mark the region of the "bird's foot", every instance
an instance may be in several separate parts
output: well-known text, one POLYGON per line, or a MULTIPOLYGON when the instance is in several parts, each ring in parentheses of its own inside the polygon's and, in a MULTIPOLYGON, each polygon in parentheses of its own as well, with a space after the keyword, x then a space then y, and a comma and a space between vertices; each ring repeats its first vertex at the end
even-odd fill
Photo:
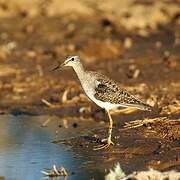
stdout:
POLYGON ((114 145, 114 144, 110 138, 106 139, 104 139, 102 140, 103 144, 96 146, 95 146, 93 150, 98 150, 105 149, 109 148, 110 145, 114 145))

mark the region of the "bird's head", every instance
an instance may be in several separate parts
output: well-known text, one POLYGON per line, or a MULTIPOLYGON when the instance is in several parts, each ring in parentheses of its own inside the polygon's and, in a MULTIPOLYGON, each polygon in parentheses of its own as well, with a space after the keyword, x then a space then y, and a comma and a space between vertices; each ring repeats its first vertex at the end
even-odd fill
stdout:
POLYGON ((62 64, 58 64, 58 66, 57 66, 52 70, 56 70, 64 67, 65 66, 69 66, 73 67, 79 64, 80 63, 80 59, 79 56, 71 56, 67 58, 62 64))

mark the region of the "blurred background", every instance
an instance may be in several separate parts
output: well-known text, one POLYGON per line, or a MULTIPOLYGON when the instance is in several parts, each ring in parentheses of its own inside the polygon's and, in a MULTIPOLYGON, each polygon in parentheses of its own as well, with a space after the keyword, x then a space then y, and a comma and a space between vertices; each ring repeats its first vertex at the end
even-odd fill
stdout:
MULTIPOLYGON (((45 98, 49 101, 60 102, 61 94, 57 94, 69 86, 78 86, 74 89, 70 90, 69 96, 73 93, 78 94, 77 90, 80 86, 75 81, 75 74, 71 71, 67 71, 59 73, 52 73, 51 69, 55 66, 57 61, 62 61, 69 55, 79 55, 85 65, 90 69, 95 69, 108 75, 122 83, 122 86, 133 86, 141 95, 149 97, 154 93, 152 105, 162 102, 156 102, 156 96, 159 91, 158 87, 171 86, 171 91, 167 93, 172 95, 172 90, 179 88, 178 79, 179 81, 179 49, 180 39, 179 22, 180 5, 178 0, 116 0, 112 1, 108 0, 103 1, 79 0, 34 0, 30 1, 20 0, 0 0, 0 65, 1 69, 0 76, 1 100, 0 104, 3 110, 3 107, 12 109, 16 106, 22 108, 34 105, 41 108, 41 99, 45 98)), ((129 90, 135 91, 132 87, 129 90)))
POLYGON ((139 94, 148 97, 153 95, 151 105, 158 103, 161 105, 161 101, 157 102, 156 97, 162 87, 166 88, 172 86, 170 92, 168 89, 168 96, 178 89, 179 71, 180 35, 180 2, 177 0, 116 0, 112 1, 108 0, 104 1, 74 0, 34 0, 30 1, 18 0, 0 0, 0 68, 1 108, 14 110, 15 106, 19 109, 34 105, 41 109, 42 102, 42 98, 52 102, 57 102, 61 101, 61 95, 67 87, 71 86, 69 96, 73 93, 76 95, 81 91, 80 86, 74 80, 76 79, 74 73, 69 70, 59 73, 52 73, 51 69, 55 66, 57 61, 63 61, 69 55, 79 55, 86 67, 102 72, 117 80, 130 90, 140 91, 139 94))
POLYGON ((180 117, 180 0, 174 0, 79 0, 0 0, 0 104, 1 124, 4 129, 1 133, 0 154, 0 174, 9 179, 20 179, 18 167, 21 167, 21 175, 25 176, 28 166, 30 172, 27 179, 38 179, 44 166, 50 168, 53 163, 66 164, 69 169, 74 161, 73 166, 81 166, 82 161, 86 169, 82 170, 84 174, 89 173, 88 177, 105 177, 101 173, 103 169, 112 168, 115 162, 120 161, 125 171, 129 172, 149 167, 153 167, 161 170, 180 169, 179 147, 180 135, 179 121, 180 117), (79 55, 85 67, 90 70, 95 70, 107 75, 117 81, 125 88, 156 108, 152 113, 140 112, 123 113, 114 116, 116 129, 114 131, 115 143, 120 145, 115 146, 114 153, 92 152, 92 148, 95 143, 91 137, 95 135, 101 139, 106 136, 107 130, 106 126, 107 118, 105 113, 85 97, 75 74, 72 69, 62 71, 52 72, 58 61, 63 62, 68 55, 79 55), (64 143, 72 146, 72 154, 68 155, 67 150, 53 144, 48 144, 53 138, 63 139, 73 137, 73 138, 64 143), (136 120, 140 121, 144 119, 150 120, 135 130, 131 129, 121 132, 125 122, 130 122, 136 120), (65 154, 63 161, 57 154, 65 154), (78 154, 79 160, 72 159, 78 154), (9 174, 9 166, 14 170, 9 174), (55 116, 57 116, 54 121, 49 120, 55 116), (79 132, 87 135, 81 137, 79 132), (38 146, 38 153, 34 150, 38 146), (29 159, 24 161, 28 154, 29 159), (85 134, 90 131, 90 135, 85 134))

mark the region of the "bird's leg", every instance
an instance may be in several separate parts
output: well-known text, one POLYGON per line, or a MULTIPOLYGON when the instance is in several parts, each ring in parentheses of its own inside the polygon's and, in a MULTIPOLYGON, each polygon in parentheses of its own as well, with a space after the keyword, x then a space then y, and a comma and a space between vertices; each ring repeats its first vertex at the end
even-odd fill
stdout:
POLYGON ((108 148, 111 144, 114 145, 114 144, 111 139, 112 135, 113 121, 110 114, 109 110, 107 110, 107 112, 109 119, 109 125, 108 134, 108 138, 104 140, 106 141, 105 144, 95 147, 94 150, 97 150, 104 149, 108 148))
POLYGON ((111 116, 109 110, 107 110, 108 115, 109 119, 109 123, 108 136, 107 142, 109 145, 111 144, 115 145, 114 144, 111 139, 112 135, 113 123, 112 117, 111 116))

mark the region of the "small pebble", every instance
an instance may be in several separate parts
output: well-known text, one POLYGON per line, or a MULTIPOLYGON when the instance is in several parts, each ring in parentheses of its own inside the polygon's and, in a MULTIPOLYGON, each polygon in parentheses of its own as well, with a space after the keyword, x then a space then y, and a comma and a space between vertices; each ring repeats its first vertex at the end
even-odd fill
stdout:
POLYGON ((124 41, 124 48, 127 49, 131 48, 133 43, 132 40, 132 38, 128 37, 126 37, 124 41))
POLYGON ((155 45, 158 50, 160 47, 162 47, 162 42, 160 41, 156 41, 155 45))
POLYGON ((77 128, 78 124, 75 122, 71 125, 75 128, 77 128))

